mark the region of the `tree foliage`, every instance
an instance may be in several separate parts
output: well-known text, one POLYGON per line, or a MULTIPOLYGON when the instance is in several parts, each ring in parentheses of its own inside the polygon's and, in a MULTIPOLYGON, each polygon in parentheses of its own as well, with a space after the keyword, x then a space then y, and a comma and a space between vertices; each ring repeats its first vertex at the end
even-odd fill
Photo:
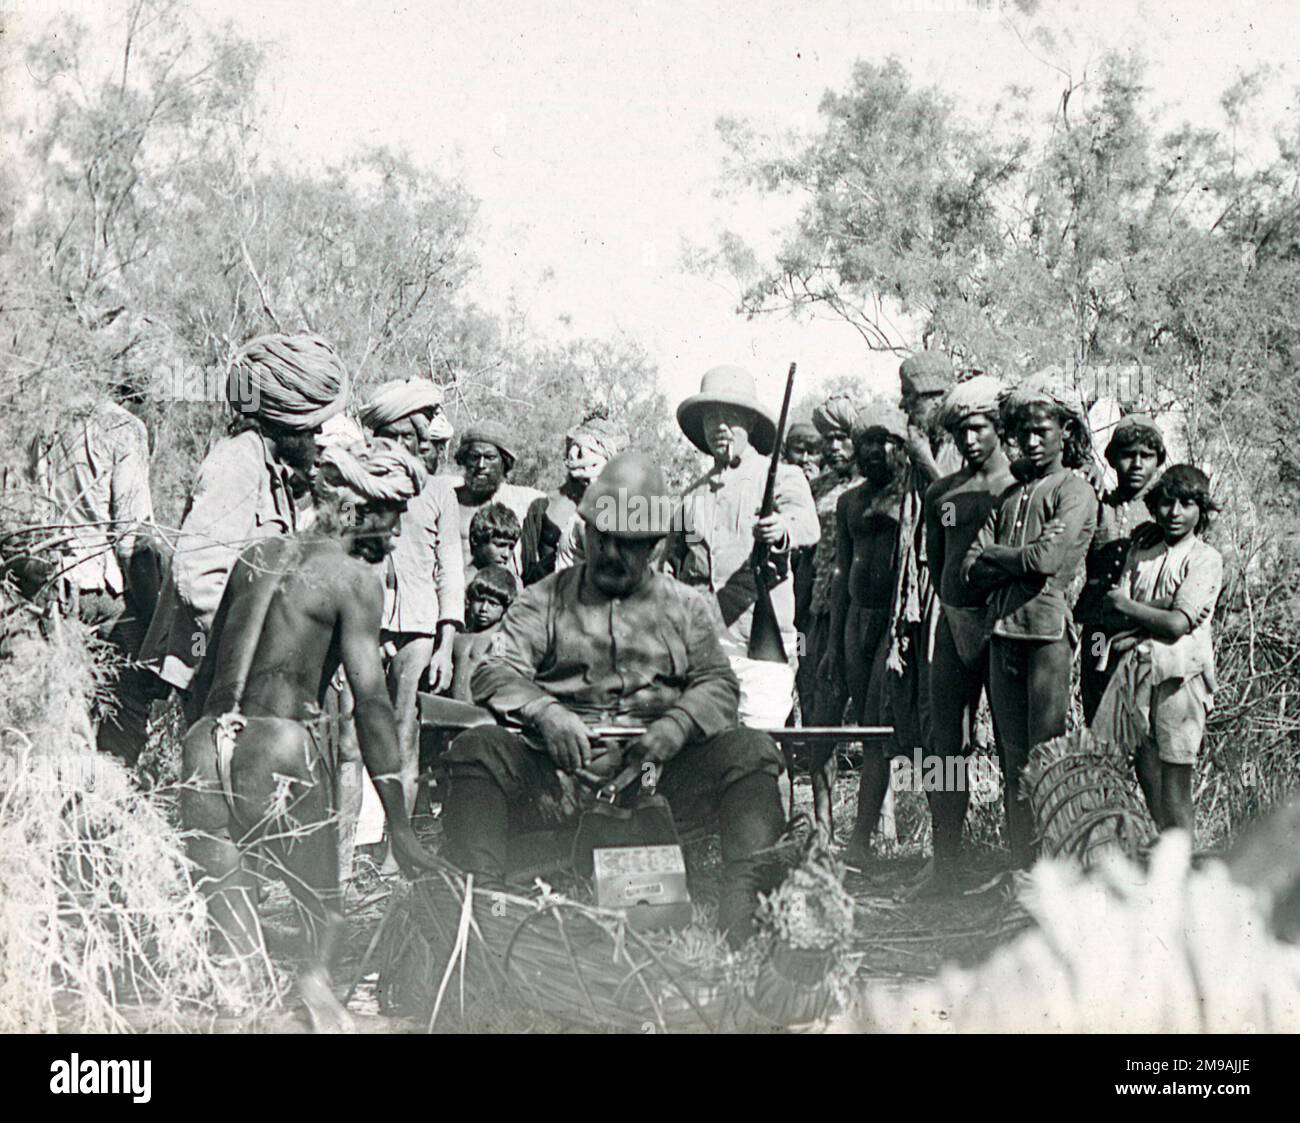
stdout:
POLYGON ((8 507, 16 501, 19 462, 33 425, 48 424, 54 404, 125 390, 151 429, 156 507, 164 521, 177 521, 198 461, 229 420, 221 398, 227 364, 243 341, 261 332, 311 330, 327 338, 349 365, 358 393, 389 377, 428 376, 444 387, 453 424, 490 413, 515 429, 524 452, 516 474, 522 482, 558 482, 559 437, 592 406, 605 405, 680 478, 683 452, 645 351, 623 340, 576 339, 562 345, 535 337, 513 309, 485 309, 475 299, 478 203, 463 186, 382 147, 343 153, 325 169, 305 168, 268 149, 262 138, 259 87, 266 51, 228 26, 208 29, 178 0, 132 0, 119 29, 114 65, 95 72, 86 29, 67 19, 29 46, 26 63, 41 93, 33 121, 8 123, 21 164, 5 168, 0 216, 7 249, 0 264, 1 394, 9 406, 3 426, 8 507))

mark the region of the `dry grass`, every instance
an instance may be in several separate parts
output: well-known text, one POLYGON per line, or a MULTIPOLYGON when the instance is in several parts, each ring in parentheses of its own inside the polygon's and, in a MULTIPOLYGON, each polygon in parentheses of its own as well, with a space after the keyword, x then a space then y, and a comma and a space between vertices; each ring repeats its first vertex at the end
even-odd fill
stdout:
POLYGON ((0 665, 0 986, 0 1032, 53 1031, 62 1027, 94 1032, 189 1028, 196 1015, 224 1010, 263 1010, 277 998, 271 972, 250 980, 209 955, 206 909, 192 884, 182 838, 153 797, 142 793, 124 767, 94 750, 89 715, 96 677, 85 635, 74 623, 57 622, 47 638, 30 629, 7 637, 0 665))

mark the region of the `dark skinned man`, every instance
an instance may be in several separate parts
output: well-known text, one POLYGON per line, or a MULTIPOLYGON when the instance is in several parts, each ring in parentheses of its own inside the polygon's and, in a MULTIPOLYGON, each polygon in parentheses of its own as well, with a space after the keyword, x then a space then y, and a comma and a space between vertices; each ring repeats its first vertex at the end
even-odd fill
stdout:
MULTIPOLYGON (((837 550, 831 588, 831 625, 820 674, 825 682, 839 684, 839 697, 850 697, 848 720, 856 724, 884 725, 887 656, 895 573, 892 561, 897 543, 899 502, 908 479, 909 463, 905 448, 907 425, 905 414, 890 405, 866 405, 854 421, 853 446, 861 481, 840 494, 836 515, 837 550)), ((886 746, 868 745, 864 748, 855 825, 844 857, 853 865, 865 866, 889 788, 891 755, 912 748, 893 737, 886 746)), ((813 758, 816 777, 821 755, 813 758)), ((819 753, 829 753, 831 746, 819 747, 819 753)))
POLYGON ((443 390, 427 378, 388 381, 372 392, 358 414, 363 424, 379 438, 395 441, 424 465, 430 477, 402 516, 402 532, 386 564, 385 614, 381 639, 388 661, 389 688, 398 718, 402 760, 402 781, 408 812, 413 809, 418 776, 419 736, 417 693, 425 680, 434 694, 451 687, 454 638, 464 621, 464 585, 460 533, 460 510, 450 479, 434 475, 440 465, 441 453, 453 431, 442 410, 443 390))
POLYGON ((488 654, 472 675, 473 699, 519 730, 482 726, 459 735, 445 758, 448 788, 444 801, 445 832, 452 859, 490 886, 505 878, 507 839, 513 834, 570 824, 610 775, 616 785, 632 781, 651 766, 678 822, 686 826, 718 819, 725 874, 719 921, 734 945, 750 935, 756 896, 771 871, 761 855, 778 839, 784 820, 777 783, 783 760, 772 739, 738 725, 739 686, 715 633, 716 613, 701 595, 652 568, 652 554, 671 523, 672 504, 658 467, 644 454, 629 451, 611 460, 578 507, 586 525, 585 561, 529 586, 511 607, 488 654), (623 754, 598 754, 588 730, 621 723, 646 726, 646 732, 623 754))
POLYGON ((1149 545, 1154 540, 1144 500, 1167 457, 1163 435, 1152 418, 1142 414, 1128 414, 1117 423, 1104 453, 1116 474, 1116 485, 1104 493, 1099 501, 1097 527, 1085 561, 1085 584, 1074 610, 1074 619, 1080 634, 1080 692, 1085 723, 1091 724, 1114 667, 1108 657, 1112 629, 1107 623, 1106 596, 1116 586, 1136 530, 1148 523, 1140 544, 1149 545))
POLYGON ((355 700, 353 709, 362 755, 385 808, 391 845, 400 865, 409 870, 431 865, 412 832, 402 796, 396 726, 377 646, 384 599, 383 565, 399 530, 400 516, 423 482, 423 468, 398 446, 386 445, 356 454, 334 447, 323 453, 317 484, 318 514, 310 530, 252 544, 236 562, 213 625, 210 651, 193 682, 194 700, 203 714, 183 739, 182 823, 190 835, 186 849, 203 873, 201 884, 220 946, 246 968, 256 963, 262 946, 251 861, 254 855, 280 871, 305 916, 311 958, 297 986, 316 1031, 350 1030, 350 1019, 331 991, 330 966, 342 928, 337 843, 331 797, 333 761, 322 705, 335 672, 341 662, 355 700))
POLYGON ((937 787, 926 786, 932 817, 934 858, 931 877, 919 889, 920 895, 943 895, 957 888, 961 838, 970 796, 969 773, 965 765, 971 746, 972 726, 986 682, 989 629, 987 595, 970 591, 961 579, 960 566, 980 529, 1005 492, 1016 483, 1001 438, 999 403, 1004 385, 989 375, 978 375, 953 387, 944 397, 936 413, 936 423, 951 435, 965 463, 962 469, 933 483, 927 492, 925 502, 926 550, 939 601, 939 614, 931 660, 931 754, 941 760, 941 767, 925 772, 943 778, 937 787))
POLYGON ((141 659, 168 684, 186 691, 206 648, 208 635, 228 577, 242 548, 255 539, 294 533, 303 517, 294 500, 294 476, 310 478, 316 455, 316 438, 323 424, 345 408, 350 377, 340 359, 325 341, 312 334, 276 334, 254 338, 239 351, 228 374, 226 396, 235 414, 231 435, 217 443, 203 460, 176 539, 158 605, 141 648, 141 659))
MULTIPOLYGON (((538 489, 510 483, 508 477, 517 460, 513 444, 503 424, 487 418, 473 423, 464 430, 455 454, 455 460, 462 470, 462 477, 455 489, 460 508, 460 523, 463 567, 468 570, 472 563, 469 529, 475 513, 490 502, 498 502, 510 509, 522 525, 533 502, 545 496, 538 489)), ((522 545, 517 543, 509 568, 521 581, 523 574, 522 545)))
POLYGON ((1033 814, 1020 794, 1020 775, 1034 745, 1066 733, 1074 637, 1070 598, 1076 575, 1082 565, 1096 524, 1096 493, 1079 471, 1088 461, 1092 444, 1084 410, 1068 374, 1055 367, 1026 378, 1005 397, 1001 409, 1004 430, 1015 442, 1023 458, 1014 466, 1019 482, 1006 493, 984 523, 961 564, 961 575, 973 592, 988 595, 991 630, 988 692, 1005 782, 1004 797, 1013 865, 1026 869, 1033 859, 1033 814))

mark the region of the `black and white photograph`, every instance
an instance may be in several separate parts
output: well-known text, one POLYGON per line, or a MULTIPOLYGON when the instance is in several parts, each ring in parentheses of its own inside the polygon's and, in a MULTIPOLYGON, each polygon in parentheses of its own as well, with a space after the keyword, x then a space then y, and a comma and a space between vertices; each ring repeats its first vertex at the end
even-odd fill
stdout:
POLYGON ((1093 1035, 1111 1051, 1091 1069, 1098 1096, 1249 1097, 1263 1036, 1300 1032, 1300 10, 1295 0, 777 0, 374 3, 352 0, 0 0, 0 1033, 64 1036, 27 1075, 39 1092, 163 1102, 161 1035, 206 1035, 232 1056, 255 1056, 265 1035, 592 1035, 932 1035, 954 1055, 989 1035, 1093 1035))

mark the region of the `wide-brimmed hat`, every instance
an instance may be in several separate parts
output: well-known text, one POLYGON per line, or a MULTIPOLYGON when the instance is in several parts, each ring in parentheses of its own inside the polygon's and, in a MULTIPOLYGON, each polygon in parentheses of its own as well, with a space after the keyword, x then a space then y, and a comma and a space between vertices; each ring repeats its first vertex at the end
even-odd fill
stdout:
POLYGON ((711 406, 724 405, 740 408, 751 415, 753 422, 750 428, 750 444, 762 455, 771 455, 775 442, 776 426, 774 418, 758 400, 753 375, 742 367, 731 365, 724 365, 711 368, 702 378, 700 392, 684 400, 677 408, 677 418, 682 431, 695 446, 705 453, 711 453, 703 429, 703 411, 711 406))

